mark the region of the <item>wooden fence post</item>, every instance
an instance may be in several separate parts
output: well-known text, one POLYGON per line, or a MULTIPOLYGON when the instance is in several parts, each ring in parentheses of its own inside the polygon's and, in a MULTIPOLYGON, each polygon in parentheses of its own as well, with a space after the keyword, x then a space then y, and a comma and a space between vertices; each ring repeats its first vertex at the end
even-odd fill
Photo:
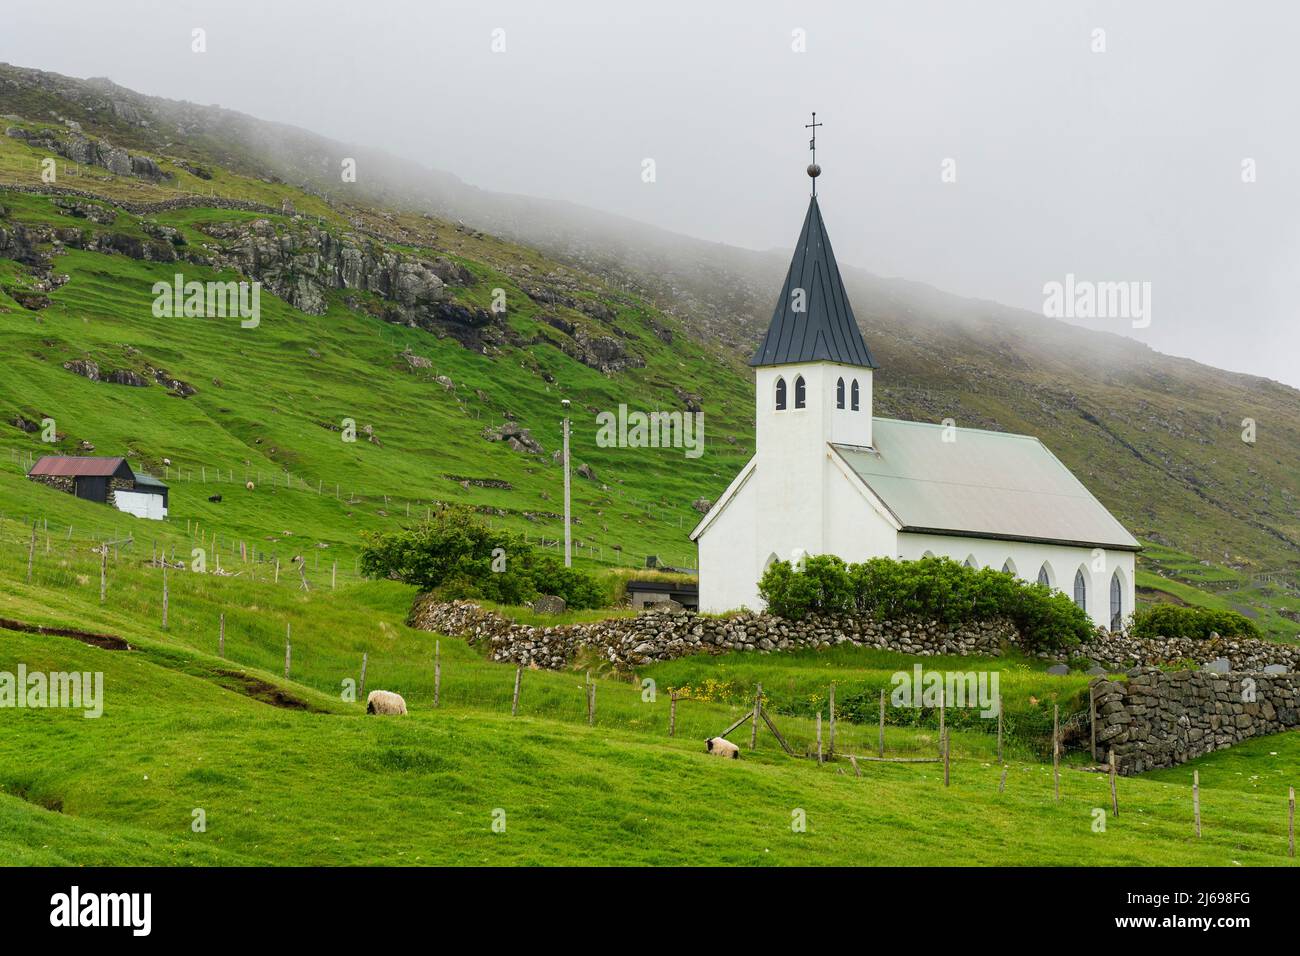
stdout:
POLYGON ((1193 787, 1193 804, 1195 831, 1198 838, 1201 836, 1201 825, 1199 795, 1199 771, 1194 770, 1193 787))
POLYGON ((106 543, 101 549, 101 575, 100 602, 104 603, 106 600, 107 559, 108 549, 106 543))
POLYGON ((675 738, 676 713, 677 701, 675 689, 670 689, 670 705, 669 736, 675 738))
POLYGON ((218 651, 220 657, 224 657, 224 637, 225 633, 224 618, 224 612, 221 612, 219 619, 219 646, 218 651))
POLYGON ((999 787, 999 794, 1004 793, 1008 769, 1007 765, 1003 763, 999 787))
POLYGON ((761 682, 756 687, 755 703, 753 713, 750 749, 754 750, 756 747, 758 727, 758 722, 760 718, 762 691, 761 682))
POLYGON ((284 676, 289 680, 291 668, 291 624, 286 621, 286 637, 285 660, 285 669, 284 676))
POLYGON ((436 640, 435 645, 434 706, 438 708, 440 701, 441 668, 440 665, 440 641, 436 640))
POLYGON ((849 758, 854 771, 855 777, 861 778, 861 772, 855 755, 849 755, 849 758))
POLYGON ((1053 747, 1053 770, 1055 798, 1059 803, 1060 799, 1059 757, 1060 753, 1059 718, 1059 704, 1054 704, 1053 735, 1052 739, 1053 747))
POLYGON ((820 766, 823 762, 822 735, 822 711, 818 710, 816 720, 816 734, 817 756, 818 763, 820 766))
POLYGON ((1109 754, 1109 772, 1112 803, 1112 814, 1117 817, 1119 813, 1117 797, 1117 766, 1115 753, 1112 748, 1109 754))
POLYGON ((1290 787, 1288 799, 1288 856, 1294 858, 1295 856, 1295 836, 1294 829, 1295 807, 1295 792, 1294 787, 1290 787))
POLYGON ((835 749, 836 717, 835 710, 835 684, 832 680, 829 690, 829 700, 828 704, 829 716, 829 744, 828 751, 829 755, 833 760, 835 749))
POLYGON ((37 527, 34 521, 30 540, 26 576, 26 582, 30 584, 32 579, 34 556, 37 532, 37 527))
POLYGON ((163 589, 162 612, 162 628, 166 629, 168 625, 169 595, 168 590, 168 563, 164 553, 163 568, 163 589))
POLYGON ((517 715, 519 697, 522 674, 522 664, 517 664, 512 700, 511 711, 512 717, 517 715))
POLYGON ((274 575, 274 583, 278 584, 278 581, 280 569, 280 561, 277 555, 275 562, 274 575))
POLYGON ((882 688, 880 692, 879 715, 879 733, 878 744, 879 756, 883 758, 885 753, 885 741, 886 691, 882 688))
POLYGON ((363 658, 361 670, 358 698, 364 699, 366 678, 366 673, 368 661, 368 652, 363 652, 363 658))
POLYGON ((946 686, 941 683, 940 690, 939 729, 939 741, 940 757, 943 753, 944 741, 946 733, 946 686))
POLYGON ((335 560, 332 565, 331 574, 331 590, 336 589, 337 560, 335 560))
POLYGON ((589 707, 588 708, 589 726, 594 726, 596 711, 596 696, 597 686, 595 682, 591 682, 588 686, 589 707))
POLYGON ((950 733, 946 728, 942 736, 943 764, 944 786, 947 787, 950 785, 950 733))

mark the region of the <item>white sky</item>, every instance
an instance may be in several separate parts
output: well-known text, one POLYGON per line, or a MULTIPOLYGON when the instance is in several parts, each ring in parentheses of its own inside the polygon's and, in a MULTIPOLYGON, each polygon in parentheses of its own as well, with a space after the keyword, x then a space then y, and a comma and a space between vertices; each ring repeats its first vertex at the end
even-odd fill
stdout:
POLYGON ((1179 355, 1300 385, 1300 108, 1300 5, 1258 0, 1129 2, 908 0, 896 2, 756 2, 752 0, 549 0, 432 2, 61 0, 57 3, 8 3, 0 29, 0 60, 77 76, 106 76, 140 92, 221 105, 349 141, 366 141, 491 189, 573 200, 702 238, 755 248, 790 247, 806 204, 807 112, 817 109, 824 212, 840 262, 1040 311, 1044 283, 1065 278, 1152 283, 1151 327, 1137 331, 1120 318, 1094 323, 1179 355), (208 53, 190 52, 193 27, 207 29, 208 53), (1248 156, 1257 162, 1258 182, 1241 182, 1241 163, 1248 156), (956 159, 957 183, 941 183, 941 162, 956 159), (1106 53, 1090 52, 1094 27, 1106 30, 1106 53), (642 183, 641 162, 655 159, 657 182, 642 183), (493 29, 505 30, 506 52, 490 52, 493 29), (793 30, 806 30, 807 52, 792 52, 793 30))

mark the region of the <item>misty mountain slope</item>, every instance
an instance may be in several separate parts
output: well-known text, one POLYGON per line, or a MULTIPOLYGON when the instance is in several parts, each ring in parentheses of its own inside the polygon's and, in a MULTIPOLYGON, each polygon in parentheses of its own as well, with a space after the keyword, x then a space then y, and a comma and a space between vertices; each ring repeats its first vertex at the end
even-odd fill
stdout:
MULTIPOLYGON (((881 366, 876 376, 876 414, 1038 434, 1140 538, 1248 571, 1300 568, 1300 393, 1277 383, 1164 356, 1121 336, 1084 330, 1016 309, 950 295, 921 284, 845 269, 845 279, 861 326, 881 366), (1242 442, 1243 418, 1256 422, 1257 441, 1242 442)), ((312 134, 224 110, 142 96, 113 85, 0 67, 0 111, 38 123, 77 122, 85 133, 149 153, 176 175, 174 182, 95 173, 97 190, 158 198, 202 189, 235 196, 295 194, 299 209, 395 243, 431 245, 448 253, 475 256, 523 286, 549 268, 597 276, 608 288, 649 300, 693 339, 730 349, 716 384, 727 392, 725 414, 747 424, 743 364, 764 328, 789 258, 785 251, 758 253, 685 237, 565 203, 488 193, 450 176, 387 156, 375 147, 347 147, 312 134), (343 156, 356 156, 361 174, 354 184, 342 184, 337 171, 343 156), (214 180, 198 179, 177 163, 214 169, 214 180)), ((30 163, 0 167, 7 180, 35 184, 37 168, 30 163)), ((665 368, 658 381, 670 392, 673 384, 665 368)), ((832 237, 842 228, 830 215, 832 237)))

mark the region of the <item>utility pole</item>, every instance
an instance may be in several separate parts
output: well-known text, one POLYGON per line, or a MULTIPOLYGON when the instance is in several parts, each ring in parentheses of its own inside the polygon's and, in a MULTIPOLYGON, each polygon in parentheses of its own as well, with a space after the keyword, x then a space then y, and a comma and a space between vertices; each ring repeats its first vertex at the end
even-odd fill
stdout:
POLYGON ((569 412, 570 400, 563 398, 561 403, 565 413, 563 421, 563 459, 564 481, 564 563, 565 567, 571 567, 572 550, 571 545, 571 508, 570 485, 570 452, 569 448, 570 426, 569 412))

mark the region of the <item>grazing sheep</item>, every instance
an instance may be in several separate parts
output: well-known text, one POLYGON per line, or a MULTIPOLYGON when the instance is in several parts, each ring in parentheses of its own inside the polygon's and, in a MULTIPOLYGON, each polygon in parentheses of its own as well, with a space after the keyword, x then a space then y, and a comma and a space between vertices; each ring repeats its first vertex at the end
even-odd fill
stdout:
POLYGON ((396 693, 382 690, 374 690, 368 695, 367 704, 367 713, 382 715, 407 715, 407 710, 406 704, 402 696, 396 693))
POLYGON ((245 486, 247 490, 251 491, 254 490, 254 484, 251 480, 247 481, 245 486))
POLYGON ((738 746, 722 737, 714 737, 706 739, 706 747, 708 752, 713 755, 725 758, 739 759, 739 750, 738 746))

